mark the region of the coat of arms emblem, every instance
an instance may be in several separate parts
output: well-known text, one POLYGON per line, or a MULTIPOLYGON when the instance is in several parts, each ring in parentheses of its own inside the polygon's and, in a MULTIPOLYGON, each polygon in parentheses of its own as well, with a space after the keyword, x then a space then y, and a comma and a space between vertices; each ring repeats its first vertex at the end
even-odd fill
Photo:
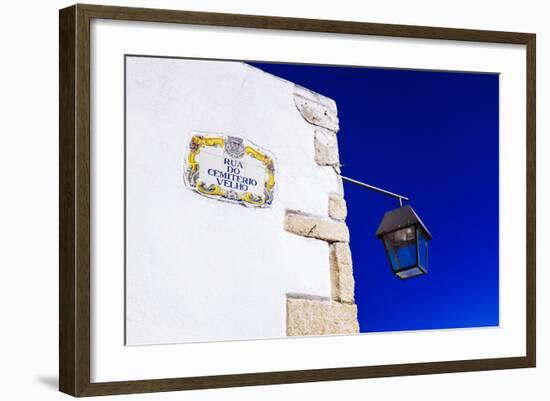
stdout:
POLYGON ((242 138, 228 136, 225 142, 224 151, 231 157, 236 158, 240 158, 244 155, 245 149, 244 143, 242 138))

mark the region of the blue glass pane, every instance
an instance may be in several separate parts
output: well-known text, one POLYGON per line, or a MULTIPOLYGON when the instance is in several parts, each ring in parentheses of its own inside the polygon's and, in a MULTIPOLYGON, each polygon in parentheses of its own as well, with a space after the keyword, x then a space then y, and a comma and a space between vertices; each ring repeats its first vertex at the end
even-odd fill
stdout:
POLYGON ((417 264, 416 257, 416 245, 415 243, 408 245, 396 249, 398 260, 399 258, 399 263, 402 268, 405 267, 413 266, 417 264))
POLYGON ((428 241, 425 236, 421 230, 417 230, 418 232, 418 241, 419 265, 425 270, 423 271, 427 271, 428 263, 428 241))
POLYGON ((411 226, 389 233, 384 236, 384 244, 391 264, 394 271, 400 270, 404 268, 415 266, 417 262, 416 227, 411 226))
POLYGON ((385 240, 384 242, 389 259, 393 270, 399 270, 399 263, 395 251, 391 246, 389 242, 390 241, 385 240))

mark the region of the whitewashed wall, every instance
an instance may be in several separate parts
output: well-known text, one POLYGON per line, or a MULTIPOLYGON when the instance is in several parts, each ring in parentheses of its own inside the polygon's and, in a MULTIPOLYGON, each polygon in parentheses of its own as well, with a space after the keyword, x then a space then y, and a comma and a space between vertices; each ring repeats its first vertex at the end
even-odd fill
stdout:
POLYGON ((243 63, 197 60, 127 57, 127 92, 126 251, 126 343, 130 345, 277 337, 285 336, 285 310, 286 294, 307 294, 330 299, 329 249, 326 242, 291 234, 283 230, 284 210, 298 210, 318 216, 327 216, 328 194, 341 191, 333 167, 316 165, 314 158, 314 127, 305 121, 294 102, 295 85, 243 63), (182 182, 185 155, 190 136, 197 131, 245 137, 274 154, 277 160, 277 181, 275 201, 270 209, 253 209, 205 198, 187 189, 182 182))

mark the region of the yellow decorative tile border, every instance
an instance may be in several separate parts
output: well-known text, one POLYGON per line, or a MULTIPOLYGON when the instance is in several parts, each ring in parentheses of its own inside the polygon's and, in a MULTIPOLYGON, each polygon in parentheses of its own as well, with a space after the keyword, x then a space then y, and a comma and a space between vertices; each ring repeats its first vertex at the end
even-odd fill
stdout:
POLYGON ((187 187, 207 197, 253 207, 268 207, 273 203, 276 183, 276 175, 275 158, 271 153, 253 144, 245 138, 233 136, 198 134, 194 134, 190 141, 187 155, 184 164, 184 182, 187 187), (216 171, 220 178, 213 183, 207 183, 201 175, 202 171, 199 155, 208 149, 213 150, 219 153, 218 157, 223 157, 225 162, 229 165, 226 172, 216 171), (246 159, 259 161, 265 172, 262 182, 240 175, 242 169, 230 167, 231 165, 242 166, 246 159), (260 193, 249 190, 249 184, 262 186, 260 193))

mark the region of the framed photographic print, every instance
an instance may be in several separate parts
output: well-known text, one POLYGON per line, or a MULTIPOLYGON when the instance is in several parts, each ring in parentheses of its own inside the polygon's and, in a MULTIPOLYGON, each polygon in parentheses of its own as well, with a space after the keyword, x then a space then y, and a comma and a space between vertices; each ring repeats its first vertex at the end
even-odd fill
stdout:
POLYGON ((60 11, 60 390, 74 396, 86 396, 532 367, 536 361, 535 274, 535 34, 84 5, 76 5, 60 11))

